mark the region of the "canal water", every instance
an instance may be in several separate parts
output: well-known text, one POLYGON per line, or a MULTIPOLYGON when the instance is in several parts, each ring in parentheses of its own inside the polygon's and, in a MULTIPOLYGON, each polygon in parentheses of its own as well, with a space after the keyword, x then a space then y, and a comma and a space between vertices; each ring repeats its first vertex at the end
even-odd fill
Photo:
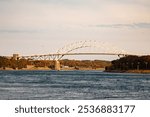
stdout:
POLYGON ((149 100, 150 98, 150 74, 146 74, 114 73, 107 73, 100 71, 0 71, 0 99, 3 100, 58 100, 111 100, 134 100, 132 99, 149 100))

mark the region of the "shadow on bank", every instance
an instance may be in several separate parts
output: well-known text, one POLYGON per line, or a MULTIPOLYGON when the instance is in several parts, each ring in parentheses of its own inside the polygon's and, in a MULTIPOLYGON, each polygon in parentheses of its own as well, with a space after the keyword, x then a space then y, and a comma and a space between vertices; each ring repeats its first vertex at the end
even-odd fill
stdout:
POLYGON ((150 73, 150 55, 146 55, 148 56, 129 56, 123 57, 119 59, 115 60, 112 61, 110 66, 108 66, 105 68, 105 72, 114 72, 125 73, 123 72, 128 73, 150 73))

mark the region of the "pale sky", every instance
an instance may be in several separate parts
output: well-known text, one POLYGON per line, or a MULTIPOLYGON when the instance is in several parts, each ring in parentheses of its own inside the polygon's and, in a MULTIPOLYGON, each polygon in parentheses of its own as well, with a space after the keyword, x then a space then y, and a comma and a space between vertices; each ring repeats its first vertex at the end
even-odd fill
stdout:
POLYGON ((150 54, 150 0, 0 0, 0 55, 12 55, 12 53, 18 53, 22 55, 47 54, 56 52, 60 48, 67 44, 79 41, 86 40, 94 40, 102 42, 106 42, 116 46, 127 51, 134 53, 139 53, 150 54))

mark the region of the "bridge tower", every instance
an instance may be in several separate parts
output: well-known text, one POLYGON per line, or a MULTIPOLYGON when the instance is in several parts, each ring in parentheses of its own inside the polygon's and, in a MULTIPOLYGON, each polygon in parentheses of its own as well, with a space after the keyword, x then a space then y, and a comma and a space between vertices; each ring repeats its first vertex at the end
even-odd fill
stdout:
POLYGON ((60 62, 57 60, 55 60, 55 70, 58 70, 59 72, 60 68, 60 62))

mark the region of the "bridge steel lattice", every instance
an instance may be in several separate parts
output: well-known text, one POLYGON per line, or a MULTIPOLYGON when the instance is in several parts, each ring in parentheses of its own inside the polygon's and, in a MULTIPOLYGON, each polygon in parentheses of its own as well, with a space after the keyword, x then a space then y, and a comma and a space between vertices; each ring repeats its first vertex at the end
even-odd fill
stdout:
POLYGON ((125 51, 111 45, 107 43, 95 41, 88 40, 90 41, 81 41, 74 43, 69 44, 59 49, 56 53, 52 54, 39 55, 25 56, 21 56, 19 57, 23 59, 40 60, 59 60, 63 58, 64 56, 69 55, 115 55, 122 56, 131 55, 125 51), (73 51, 81 49, 83 48, 99 48, 100 52, 75 52, 73 51))
POLYGON ((81 41, 73 43, 72 43, 61 48, 55 53, 54 54, 38 55, 26 56, 22 56, 18 57, 21 59, 38 60, 55 60, 55 68, 56 70, 60 70, 60 65, 59 60, 63 58, 64 56, 69 55, 110 55, 125 56, 132 55, 123 50, 119 49, 118 48, 107 43, 101 42, 90 40, 88 41, 81 41), (96 52, 75 52, 73 51, 81 49, 84 48, 97 48, 102 51, 96 52))

